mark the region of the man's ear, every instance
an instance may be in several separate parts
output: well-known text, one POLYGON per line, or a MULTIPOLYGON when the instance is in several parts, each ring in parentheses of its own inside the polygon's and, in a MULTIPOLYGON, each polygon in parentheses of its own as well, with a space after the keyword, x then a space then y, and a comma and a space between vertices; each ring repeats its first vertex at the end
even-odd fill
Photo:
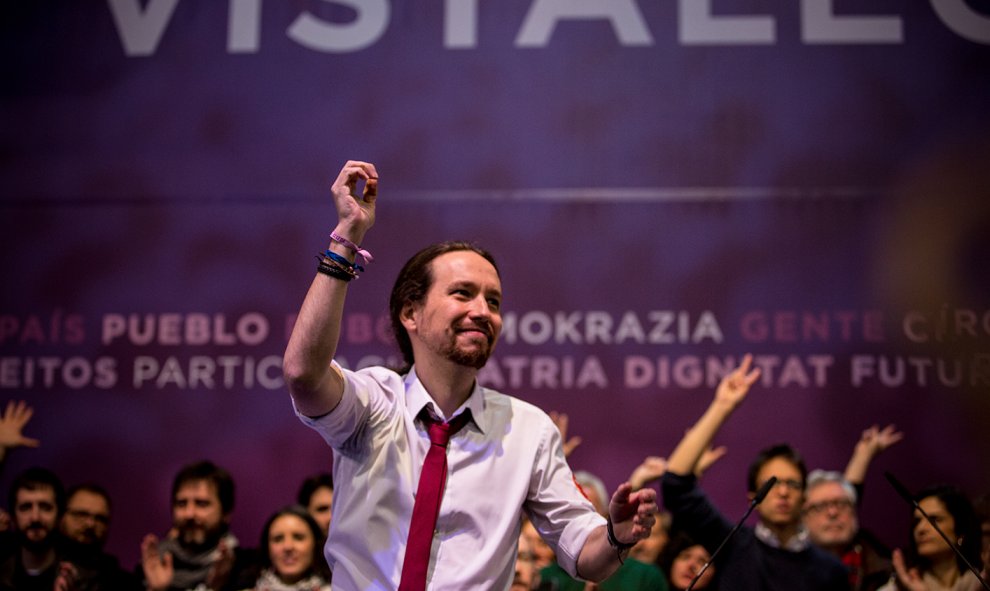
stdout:
POLYGON ((401 323, 408 333, 413 333, 416 331, 417 324, 415 315, 417 308, 413 302, 406 302, 401 309, 399 317, 401 323))

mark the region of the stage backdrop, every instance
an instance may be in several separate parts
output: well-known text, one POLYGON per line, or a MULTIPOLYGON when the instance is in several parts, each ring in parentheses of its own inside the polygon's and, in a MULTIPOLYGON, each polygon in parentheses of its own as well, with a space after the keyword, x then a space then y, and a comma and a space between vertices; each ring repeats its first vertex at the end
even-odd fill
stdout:
POLYGON ((25 433, 43 441, 39 449, 13 451, 1 475, 4 484, 27 465, 47 465, 69 485, 92 480, 109 487, 115 502, 110 547, 130 568, 144 533, 168 530, 170 479, 187 462, 209 457, 232 472, 238 485, 233 530, 252 546, 268 513, 293 499, 303 477, 330 468, 330 451, 292 415, 279 368, 288 333, 336 218, 327 190, 345 159, 371 160, 381 173, 378 221, 366 240, 376 259, 350 290, 340 355, 351 368, 395 360, 386 320, 386 297, 399 266, 417 249, 438 239, 467 238, 492 249, 501 262, 505 296, 504 334, 483 382, 571 418, 571 431, 584 439, 570 463, 601 476, 611 490, 647 455, 666 455, 705 407, 720 376, 750 351, 764 376, 718 438, 729 455, 706 475, 704 485, 729 516, 745 510, 745 466, 760 447, 785 440, 801 448, 810 466, 842 469, 862 429, 896 423, 905 440, 878 458, 869 477, 862 522, 896 546, 906 542, 910 512, 881 476, 888 469, 913 489, 934 482, 955 482, 973 495, 989 491, 987 418, 990 405, 990 7, 983 1, 805 0, 801 2, 581 0, 316 1, 38 0, 4 3, 0 20, 2 123, 0 127, 0 270, 0 401, 26 399, 36 412, 25 433))

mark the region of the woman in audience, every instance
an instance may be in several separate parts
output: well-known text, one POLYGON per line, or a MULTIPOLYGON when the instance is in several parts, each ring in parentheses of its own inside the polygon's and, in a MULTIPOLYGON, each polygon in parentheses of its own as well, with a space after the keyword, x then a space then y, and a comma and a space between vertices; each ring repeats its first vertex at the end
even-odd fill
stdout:
MULTIPOLYGON (((678 532, 673 535, 667 543, 658 560, 661 570, 666 574, 671 591, 685 591, 703 567, 710 559, 710 554, 702 545, 697 543, 684 532, 678 532)), ((705 589, 709 591, 715 591, 715 585, 711 583, 715 573, 715 568, 713 564, 707 568, 693 588, 697 590, 705 589)))
POLYGON ((260 542, 262 569, 253 591, 330 591, 330 574, 319 543, 321 536, 319 527, 303 506, 292 505, 278 511, 268 519, 263 529, 260 542))
MULTIPOLYGON (((894 551, 893 561, 895 573, 891 580, 881 591, 907 590, 912 591, 976 591, 983 588, 980 581, 932 526, 916 508, 913 515, 911 534, 907 552, 894 551)), ((942 485, 927 488, 915 496, 918 505, 959 548, 964 557, 977 569, 981 568, 980 552, 981 534, 973 506, 965 495, 954 487, 942 485)))

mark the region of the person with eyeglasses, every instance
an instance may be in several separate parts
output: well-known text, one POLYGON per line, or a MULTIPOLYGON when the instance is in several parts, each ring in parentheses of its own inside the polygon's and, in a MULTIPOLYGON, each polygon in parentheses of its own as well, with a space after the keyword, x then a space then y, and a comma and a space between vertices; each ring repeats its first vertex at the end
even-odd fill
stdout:
POLYGON ((775 476, 777 480, 756 510, 759 518, 755 527, 741 527, 730 537, 736 521, 727 519, 713 504, 697 484, 695 467, 721 427, 745 399, 750 387, 759 379, 760 369, 752 367, 752 356, 746 355, 739 366, 725 376, 718 386, 713 400, 701 417, 682 439, 668 459, 667 470, 661 481, 663 504, 673 514, 674 523, 713 554, 726 539, 725 545, 714 560, 716 586, 726 589, 764 591, 837 591, 850 589, 846 570, 838 559, 813 545, 801 519, 807 470, 799 453, 788 444, 773 445, 762 450, 751 464, 747 476, 748 498, 752 500, 760 489, 775 476))
POLYGON ((816 470, 809 475, 804 506, 804 522, 809 531, 813 543, 838 557, 849 570, 850 584, 855 591, 873 591, 886 583, 892 571, 891 550, 872 533, 860 527, 858 516, 863 497, 864 485, 869 467, 876 456, 901 440, 904 436, 891 424, 882 429, 877 425, 872 425, 863 431, 854 448, 844 474, 832 471, 816 470))
POLYGON ((848 567, 850 584, 855 591, 873 591, 886 583, 892 571, 890 550, 873 535, 860 528, 857 503, 859 496, 855 487, 839 473, 833 471, 815 470, 809 475, 804 508, 804 522, 814 544, 838 557, 848 567))
POLYGON ((67 494, 66 509, 59 522, 60 546, 63 557, 75 566, 75 584, 77 589, 111 589, 125 591, 131 589, 143 589, 137 576, 121 568, 118 558, 104 551, 104 547, 108 538, 111 518, 111 502, 109 492, 99 484, 85 483, 70 488, 67 494))

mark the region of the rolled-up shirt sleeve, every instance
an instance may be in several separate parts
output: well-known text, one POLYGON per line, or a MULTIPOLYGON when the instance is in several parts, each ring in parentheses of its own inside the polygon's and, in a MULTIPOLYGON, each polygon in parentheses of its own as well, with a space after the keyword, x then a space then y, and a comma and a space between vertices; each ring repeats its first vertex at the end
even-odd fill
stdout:
POLYGON ((556 553, 558 564, 567 571, 570 576, 577 577, 577 560, 591 532, 606 525, 606 519, 597 513, 591 503, 581 492, 565 459, 559 431, 548 417, 545 425, 541 425, 543 434, 538 448, 531 480, 529 497, 525 508, 535 527, 556 553))

